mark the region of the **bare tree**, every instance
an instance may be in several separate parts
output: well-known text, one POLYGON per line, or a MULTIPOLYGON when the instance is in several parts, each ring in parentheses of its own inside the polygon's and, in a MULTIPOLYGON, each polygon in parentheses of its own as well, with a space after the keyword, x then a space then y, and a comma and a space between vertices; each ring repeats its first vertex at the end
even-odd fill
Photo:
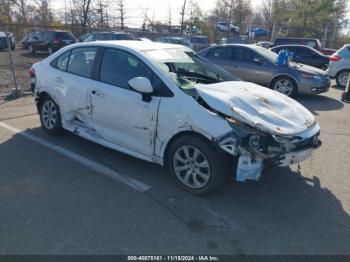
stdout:
POLYGON ((72 17, 74 14, 75 18, 73 16, 72 19, 76 20, 82 27, 85 32, 85 28, 91 23, 91 18, 93 15, 93 9, 92 4, 93 6, 93 0, 72 0, 73 4, 73 8, 72 17))
POLYGON ((124 0, 118 0, 117 6, 118 4, 119 17, 121 26, 121 30, 124 30, 125 22, 125 5, 124 0))
POLYGON ((36 8, 35 11, 36 15, 35 16, 35 21, 39 24, 43 26, 49 26, 52 24, 53 20, 53 14, 51 9, 49 0, 36 0, 35 3, 36 8))
POLYGON ((181 8, 181 14, 180 12, 181 18, 181 25, 180 32, 181 36, 183 34, 184 24, 185 12, 186 8, 186 4, 187 0, 184 0, 184 2, 181 8))
POLYGON ((18 22, 23 23, 21 24, 26 24, 28 19, 29 8, 27 4, 27 0, 12 0, 12 3, 16 10, 17 18, 18 22))

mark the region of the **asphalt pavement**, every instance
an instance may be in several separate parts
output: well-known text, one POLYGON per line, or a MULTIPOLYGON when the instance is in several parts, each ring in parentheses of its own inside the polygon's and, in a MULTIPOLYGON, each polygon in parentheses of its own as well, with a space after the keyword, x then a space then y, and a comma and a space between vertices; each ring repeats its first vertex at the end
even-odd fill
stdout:
POLYGON ((103 147, 68 133, 58 137, 50 137, 41 129, 38 115, 29 110, 30 114, 4 116, 0 114, 0 254, 163 254, 231 254, 235 255, 258 254, 350 254, 350 105, 340 102, 340 91, 332 88, 327 94, 315 96, 304 96, 296 98, 315 114, 321 127, 322 148, 314 152, 312 157, 300 165, 289 168, 275 168, 266 172, 260 182, 235 183, 233 175, 229 182, 218 191, 204 197, 196 197, 179 189, 166 169, 103 147))

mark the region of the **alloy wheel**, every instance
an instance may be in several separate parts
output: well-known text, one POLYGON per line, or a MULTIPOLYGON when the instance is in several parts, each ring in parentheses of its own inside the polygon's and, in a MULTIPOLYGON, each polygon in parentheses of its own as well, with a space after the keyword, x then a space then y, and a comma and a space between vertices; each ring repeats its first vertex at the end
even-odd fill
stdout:
POLYGON ((193 189, 197 189, 205 187, 208 183, 210 178, 211 172, 210 164, 208 160, 204 154, 197 148, 193 146, 186 145, 181 147, 175 152, 173 161, 173 165, 175 173, 180 182, 186 186, 193 189))
POLYGON ((45 127, 49 130, 53 129, 55 127, 57 120, 57 109, 55 104, 51 100, 47 100, 42 106, 42 121, 45 127))
POLYGON ((294 90, 294 86, 292 82, 288 79, 281 79, 277 81, 274 86, 274 90, 279 92, 285 95, 290 96, 292 95, 294 90))
POLYGON ((348 80, 350 73, 348 72, 344 72, 342 73, 338 76, 338 81, 341 86, 345 86, 346 88, 348 80))

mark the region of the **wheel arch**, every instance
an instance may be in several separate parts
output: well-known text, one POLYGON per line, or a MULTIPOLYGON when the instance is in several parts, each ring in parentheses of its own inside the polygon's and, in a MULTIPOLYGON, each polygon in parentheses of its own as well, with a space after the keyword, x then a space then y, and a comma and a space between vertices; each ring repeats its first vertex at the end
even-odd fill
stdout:
POLYGON ((54 98, 51 96, 50 95, 48 92, 44 91, 43 91, 38 94, 37 95, 37 100, 36 98, 37 103, 37 107, 38 111, 40 111, 41 106, 45 98, 47 97, 53 100, 57 105, 58 107, 58 105, 54 98))
POLYGON ((163 164, 166 168, 168 165, 167 159, 168 159, 169 150, 171 146, 175 141, 181 137, 186 136, 195 136, 204 140, 210 144, 211 140, 210 141, 210 137, 196 131, 192 130, 184 130, 177 133, 170 138, 166 145, 162 155, 163 163, 163 164))

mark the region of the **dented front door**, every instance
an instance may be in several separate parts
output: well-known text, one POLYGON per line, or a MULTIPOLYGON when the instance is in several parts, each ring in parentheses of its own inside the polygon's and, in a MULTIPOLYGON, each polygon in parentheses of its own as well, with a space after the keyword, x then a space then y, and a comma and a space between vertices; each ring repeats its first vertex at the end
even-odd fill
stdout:
POLYGON ((146 156, 152 156, 154 147, 154 138, 156 129, 157 117, 157 111, 160 99, 159 97, 152 97, 151 102, 144 102, 140 93, 111 85, 103 83, 99 83, 92 91, 92 100, 93 110, 92 115, 94 128, 104 139, 137 152, 146 156))

